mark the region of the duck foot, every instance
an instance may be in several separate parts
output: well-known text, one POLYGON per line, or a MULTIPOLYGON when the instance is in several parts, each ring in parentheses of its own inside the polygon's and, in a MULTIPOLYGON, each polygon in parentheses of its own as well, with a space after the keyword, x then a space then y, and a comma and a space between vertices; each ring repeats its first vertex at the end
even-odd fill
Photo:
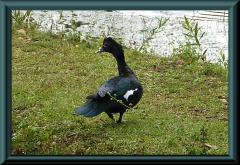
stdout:
POLYGON ((131 122, 131 120, 122 120, 122 122, 125 122, 123 123, 127 122, 131 122))
POLYGON ((123 120, 121 121, 115 121, 115 123, 118 123, 116 124, 121 123, 131 122, 131 120, 123 120))

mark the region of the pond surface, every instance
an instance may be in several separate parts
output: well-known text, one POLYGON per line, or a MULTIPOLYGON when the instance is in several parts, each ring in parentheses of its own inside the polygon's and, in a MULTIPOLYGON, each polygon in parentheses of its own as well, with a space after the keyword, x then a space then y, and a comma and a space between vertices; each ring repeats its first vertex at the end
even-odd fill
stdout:
POLYGON ((208 48, 206 55, 208 60, 215 62, 220 58, 220 50, 225 54, 226 58, 228 57, 228 11, 198 11, 186 10, 146 11, 118 10, 120 11, 87 10, 75 11, 54 11, 33 11, 33 16, 41 26, 41 30, 48 30, 50 29, 54 31, 64 30, 65 26, 64 24, 69 24, 70 20, 81 21, 84 23, 76 29, 81 32, 83 37, 87 34, 91 37, 96 37, 111 36, 115 38, 121 38, 125 44, 134 49, 139 49, 141 46, 144 40, 151 30, 159 24, 159 19, 169 18, 169 20, 163 27, 162 31, 154 35, 152 39, 150 40, 146 50, 150 52, 154 52, 162 56, 167 56, 172 54, 173 48, 177 48, 180 42, 184 43, 187 41, 185 36, 182 34, 187 32, 182 26, 182 22, 184 22, 184 16, 195 19, 202 31, 206 33, 200 41, 202 49, 204 50, 208 48))

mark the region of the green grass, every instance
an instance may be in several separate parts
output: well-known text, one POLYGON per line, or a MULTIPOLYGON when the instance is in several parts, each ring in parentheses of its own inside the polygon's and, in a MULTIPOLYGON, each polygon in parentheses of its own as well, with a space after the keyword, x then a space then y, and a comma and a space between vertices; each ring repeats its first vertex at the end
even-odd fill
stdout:
MULTIPOLYGON (((116 61, 111 54, 106 53, 98 54, 94 53, 100 46, 97 40, 76 42, 65 39, 59 34, 45 33, 30 29, 26 29, 26 35, 16 31, 22 28, 13 23, 12 36, 12 154, 43 155, 116 155, 120 154, 129 155, 139 154, 144 155, 228 155, 228 103, 221 100, 228 100, 228 86, 227 71, 218 64, 212 64, 207 62, 201 63, 197 61, 184 59, 185 62, 181 65, 175 64, 182 56, 163 57, 151 54, 142 54, 135 50, 129 50, 125 48, 125 58, 130 67, 135 71, 144 88, 144 94, 138 105, 123 115, 123 120, 131 120, 131 122, 116 124, 104 113, 91 119, 75 114, 75 109, 86 101, 85 97, 96 92, 101 83, 109 78, 118 74, 116 61)), ((119 118, 117 113, 114 118, 119 118)))

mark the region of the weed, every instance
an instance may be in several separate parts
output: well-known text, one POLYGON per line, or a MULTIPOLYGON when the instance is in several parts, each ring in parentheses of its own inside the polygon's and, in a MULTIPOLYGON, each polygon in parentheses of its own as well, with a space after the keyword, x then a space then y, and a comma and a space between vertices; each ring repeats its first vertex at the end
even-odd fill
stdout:
POLYGON ((111 96, 113 95, 109 94, 111 93, 107 91, 107 93, 111 98, 112 101, 115 101, 121 104, 127 108, 129 109, 133 108, 130 102, 129 106, 125 104, 124 104, 122 100, 118 100, 116 97, 116 95, 111 96))
POLYGON ((15 22, 16 23, 20 25, 25 24, 23 23, 31 18, 31 14, 32 10, 28 10, 24 13, 23 13, 19 10, 13 10, 12 13, 12 17, 15 22))
POLYGON ((173 50, 173 54, 178 57, 183 59, 186 61, 191 63, 199 60, 200 59, 204 62, 206 61, 206 57, 205 55, 207 51, 207 49, 204 50, 202 49, 200 41, 202 38, 206 33, 201 31, 201 27, 198 26, 198 23, 193 20, 189 20, 185 15, 184 17, 184 23, 182 23, 182 27, 188 32, 182 34, 186 37, 187 41, 184 43, 179 42, 179 48, 174 48, 173 50))
POLYGON ((224 70, 228 69, 228 60, 227 60, 225 55, 221 49, 220 52, 220 57, 218 59, 218 63, 219 61, 220 65, 224 65, 222 66, 226 69, 224 70))
POLYGON ((12 18, 14 22, 15 23, 19 26, 21 26, 23 28, 27 27, 30 28, 30 26, 34 25, 36 26, 35 22, 32 16, 32 10, 26 10, 26 12, 25 13, 19 10, 13 10, 12 13, 12 18), (26 23, 27 21, 27 25, 26 23))
POLYGON ((194 134, 194 135, 191 136, 191 141, 189 141, 188 146, 187 144, 186 149, 190 155, 206 155, 207 153, 207 149, 205 144, 208 139, 207 138, 207 130, 203 127, 202 127, 199 132, 194 134))
MULTIPOLYGON (((155 35, 159 33, 164 30, 164 25, 168 22, 169 18, 160 18, 160 19, 156 17, 155 19, 156 19, 158 23, 157 22, 157 26, 149 28, 150 27, 145 24, 145 26, 140 32, 142 35, 143 33, 143 40, 141 45, 138 50, 139 52, 143 50, 144 49, 146 49, 147 44, 148 46, 149 41, 153 39, 155 35)), ((147 22, 143 19, 145 18, 142 18, 144 23, 145 22, 147 22)))

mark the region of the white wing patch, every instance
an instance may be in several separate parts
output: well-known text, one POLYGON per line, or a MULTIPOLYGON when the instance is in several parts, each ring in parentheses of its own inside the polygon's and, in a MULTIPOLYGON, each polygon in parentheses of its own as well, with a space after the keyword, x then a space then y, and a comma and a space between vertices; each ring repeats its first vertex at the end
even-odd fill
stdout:
POLYGON ((134 91, 137 91, 139 89, 137 88, 133 90, 128 90, 124 95, 123 97, 128 101, 128 97, 131 95, 133 95, 134 91))

